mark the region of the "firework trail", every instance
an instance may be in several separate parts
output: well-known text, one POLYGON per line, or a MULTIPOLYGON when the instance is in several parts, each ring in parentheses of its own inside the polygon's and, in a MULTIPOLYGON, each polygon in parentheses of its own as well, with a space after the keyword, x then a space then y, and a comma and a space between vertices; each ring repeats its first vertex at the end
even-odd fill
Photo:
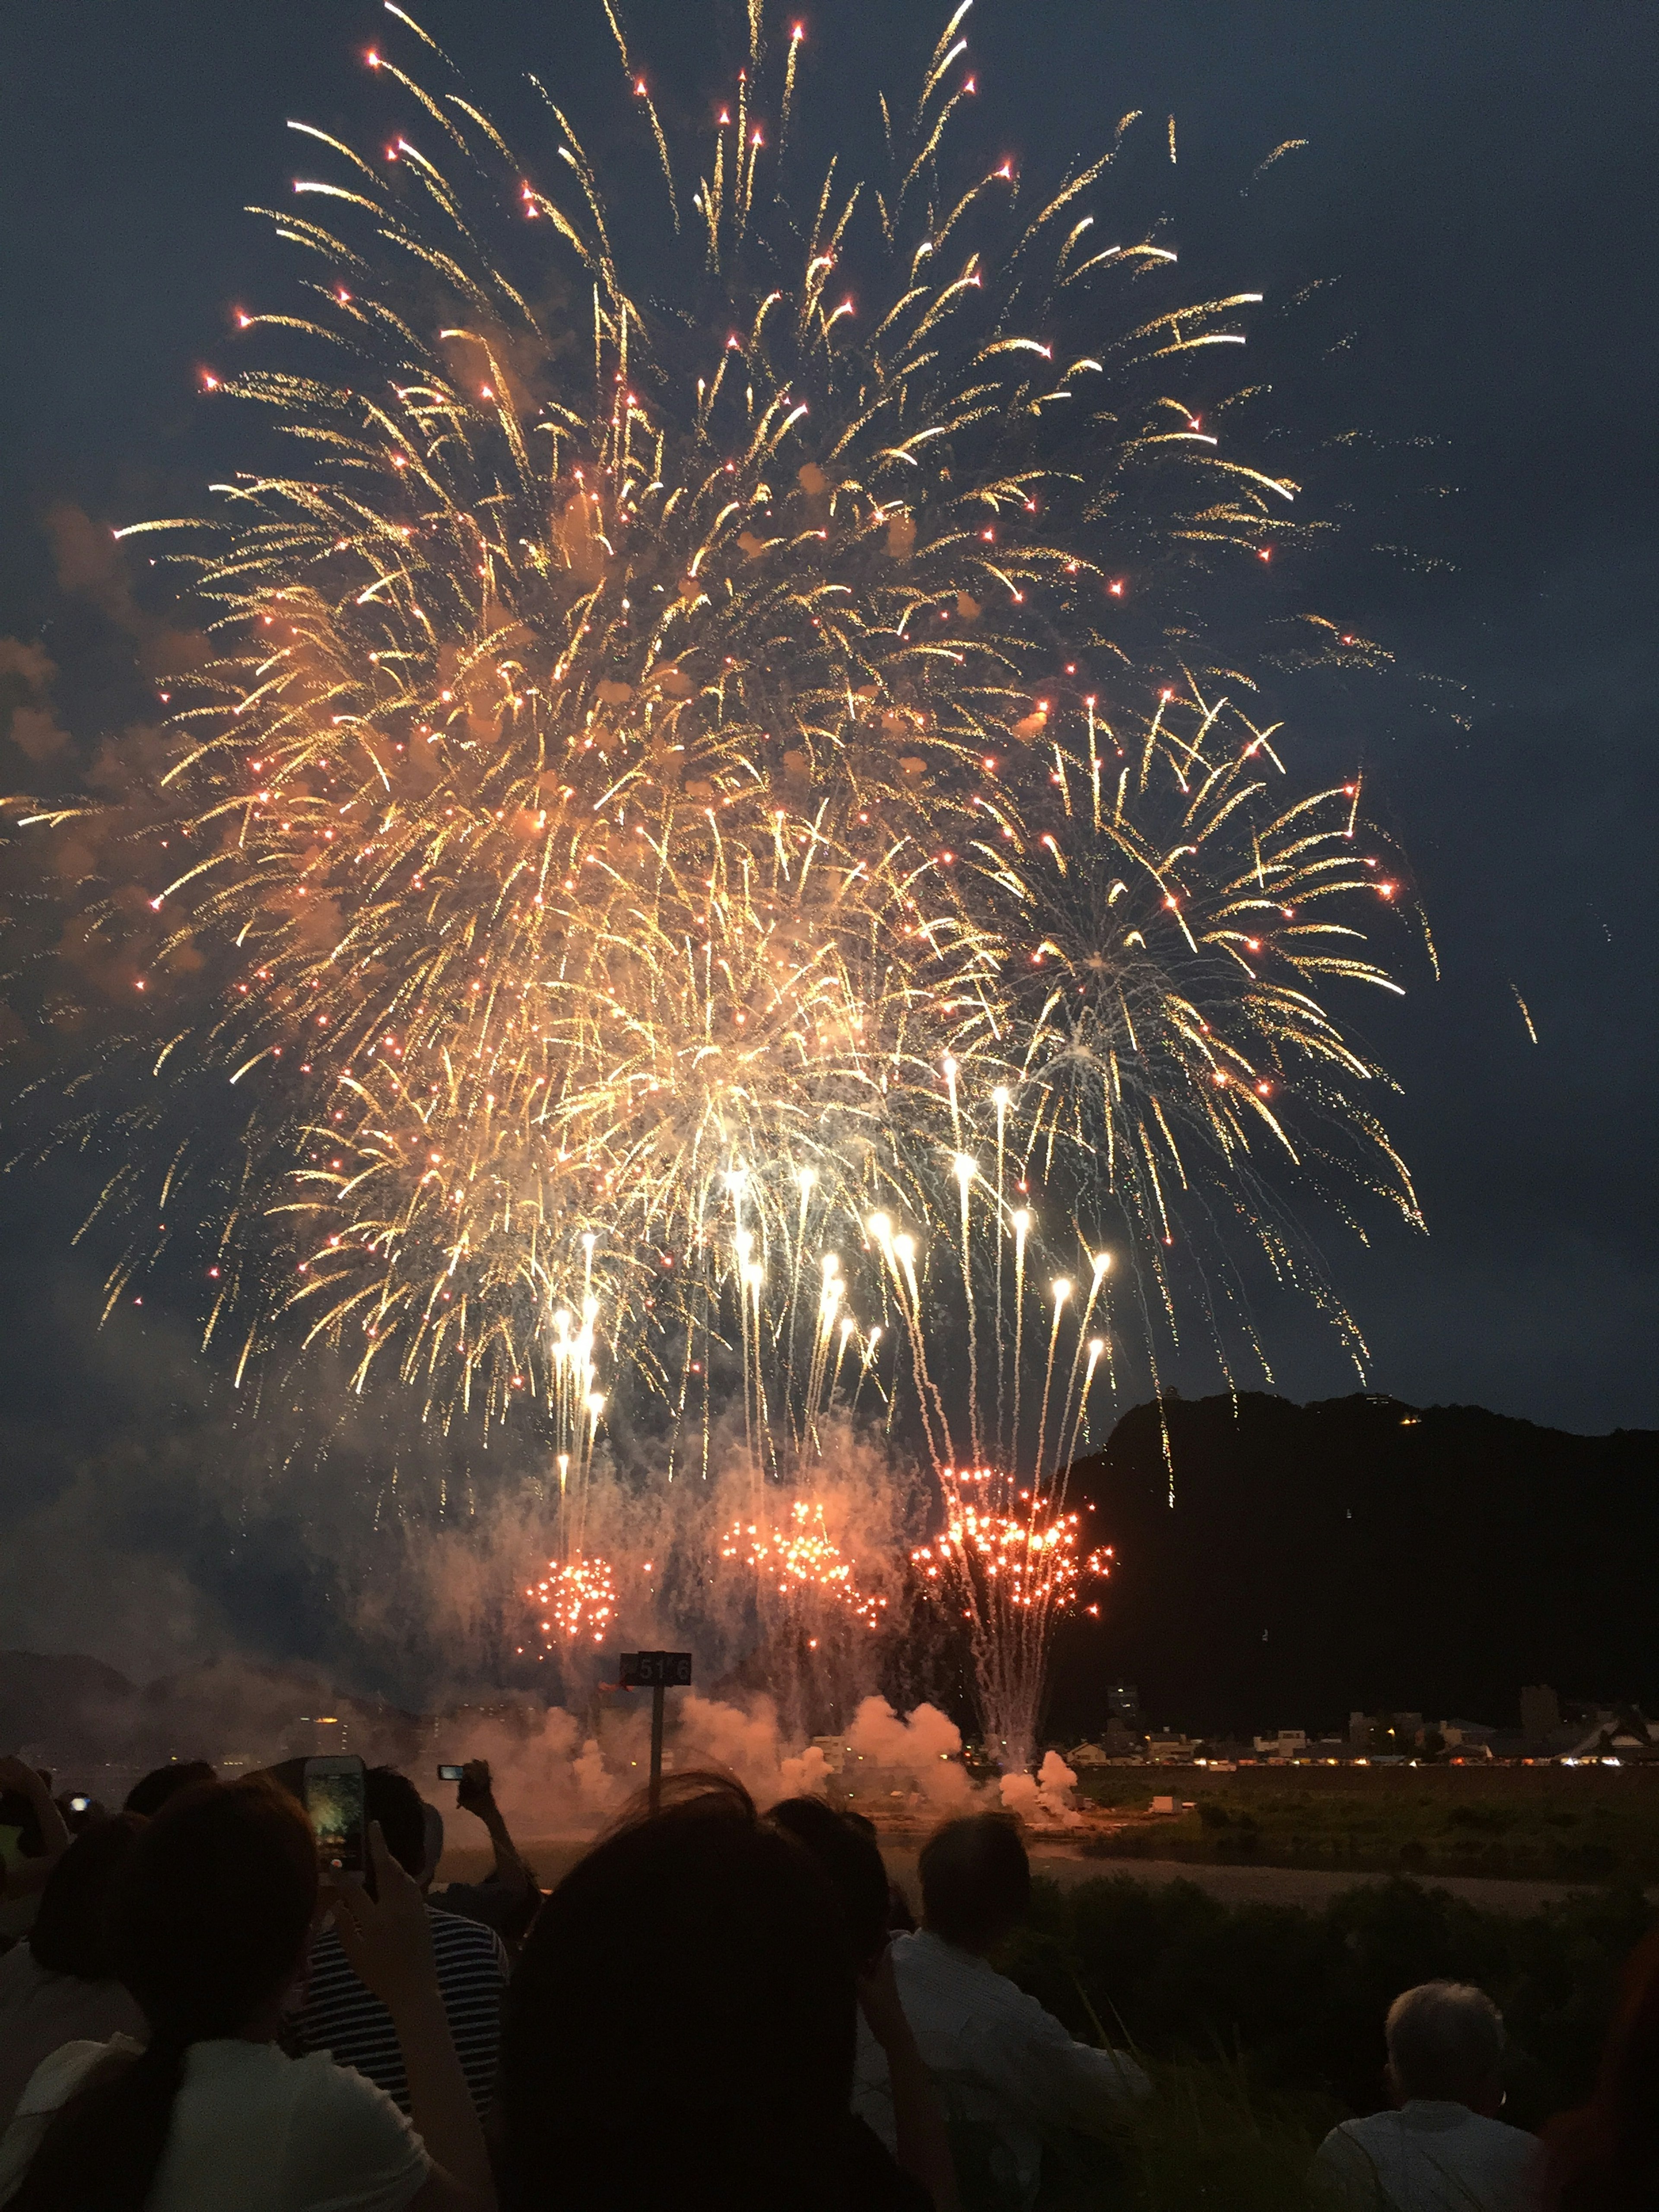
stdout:
MULTIPOLYGON (((190 1224, 213 1292, 204 1332, 244 1376, 277 1346, 333 1346, 360 1389, 395 1379, 434 1419, 526 1407, 578 1489, 615 1390, 665 1407, 671 1468, 707 1466, 712 1420, 739 1399, 757 1470, 811 1456, 826 1419, 915 1412, 938 1468, 1008 1468, 1035 1552, 1063 1519, 1063 1469, 1115 1355, 1106 1280, 1115 1245, 1138 1341, 1169 1343, 1194 1298, 1219 1351, 1254 1338, 1234 1251, 1253 1246, 1363 1349, 1291 1208, 1297 1192, 1358 1187, 1417 1215, 1409 1179, 1368 1099, 1384 1079, 1318 994, 1329 983, 1395 988, 1367 940, 1406 889, 1361 821, 1358 781, 1298 791, 1247 678, 1169 606, 1166 586, 1263 562, 1297 540, 1297 486, 1243 449, 1214 392, 1256 295, 1187 296, 1163 242, 1106 228, 1113 146, 1024 211, 1018 165, 962 151, 977 91, 957 9, 907 116, 886 106, 886 173, 863 182, 811 155, 800 31, 770 45, 757 0, 747 65, 706 130, 677 134, 606 7, 665 200, 661 216, 616 204, 565 107, 533 77, 546 128, 519 154, 403 10, 366 64, 404 119, 365 149, 296 122, 316 166, 267 216, 302 264, 297 301, 235 318, 265 364, 204 374, 213 397, 266 410, 289 461, 224 485, 207 520, 139 522, 210 616, 212 656, 174 689, 168 760, 131 808, 129 841, 154 878, 117 1109, 78 1103, 56 1133, 118 1146, 103 1206, 137 1224, 111 1302, 190 1224), (670 234, 673 298, 630 276, 627 241, 670 234)), ((19 809, 47 837, 76 835, 70 808, 19 809)))
POLYGON ((1097 1616, 1100 1602, 1089 1595, 1110 1572, 1111 1547, 1082 1551, 1079 1516, 1055 1501, 1055 1486, 1024 1486, 1003 1469, 943 1469, 945 1523, 939 1534, 912 1554, 925 1589, 962 1611, 973 1650, 987 1746, 1012 1771, 1029 1769, 1036 1744, 1048 1653, 1057 1619, 1083 1606, 1097 1616))

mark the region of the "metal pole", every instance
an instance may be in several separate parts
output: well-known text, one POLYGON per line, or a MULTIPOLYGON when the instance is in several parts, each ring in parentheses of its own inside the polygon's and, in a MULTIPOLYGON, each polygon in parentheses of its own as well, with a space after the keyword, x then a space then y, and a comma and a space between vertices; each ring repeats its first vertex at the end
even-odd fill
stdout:
POLYGON ((659 1813, 660 1803, 662 1759, 665 1715, 665 1686, 659 1678, 653 1686, 653 1698, 648 1804, 651 1815, 659 1813))

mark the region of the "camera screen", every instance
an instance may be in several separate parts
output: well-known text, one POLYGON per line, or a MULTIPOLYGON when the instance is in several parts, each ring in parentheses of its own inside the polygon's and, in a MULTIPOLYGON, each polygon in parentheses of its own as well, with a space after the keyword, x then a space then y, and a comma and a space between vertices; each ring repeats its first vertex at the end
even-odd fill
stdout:
POLYGON ((364 1784, 361 1771, 309 1776, 307 1781, 307 1805, 324 1861, 352 1867, 360 1864, 364 1811, 364 1784))

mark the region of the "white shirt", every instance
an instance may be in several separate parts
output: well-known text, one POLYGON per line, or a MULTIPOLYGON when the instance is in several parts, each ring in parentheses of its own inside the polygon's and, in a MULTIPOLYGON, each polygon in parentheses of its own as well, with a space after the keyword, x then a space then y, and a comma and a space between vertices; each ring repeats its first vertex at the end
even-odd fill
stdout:
MULTIPOLYGON (((431 2163, 420 2140, 386 2094, 319 2052, 293 2060, 270 2044, 213 2039, 190 2047, 166 2147, 145 2212, 403 2212, 427 2179, 431 2163)), ((71 2042, 36 2069, 0 2145, 0 2206, 13 2196, 50 2121, 89 2070, 115 2050, 139 2047, 119 2036, 108 2043, 71 2042)))
MULTIPOLYGON (((890 1950, 898 1993, 924 2063, 941 2091, 949 2119, 989 2128, 996 2140, 991 2164, 999 2181, 1028 2206, 1037 2192, 1044 2130, 1070 2128, 1096 2133, 1110 2122, 1114 2106, 1150 2093, 1144 2070, 1124 2055, 1082 2045, 1036 2001, 980 1958, 925 1931, 896 1937, 890 1950)), ((894 2149, 896 2132, 886 2059, 860 2017, 853 2109, 894 2149)))
POLYGON ((52 1971, 38 1964, 26 1940, 0 1957, 0 2133, 9 2124, 22 2092, 40 2063, 68 2041, 103 2040, 117 2033, 144 2034, 143 2015, 125 1989, 115 1980, 93 1981, 52 1971))
POLYGON ((1372 2212, 1523 2212, 1535 2202, 1537 2139, 1520 2129, 1476 2114, 1461 2102, 1412 2099, 1402 2108, 1344 2123, 1332 2130, 1319 2148, 1318 2161, 1337 2179, 1346 2203, 1372 2212))

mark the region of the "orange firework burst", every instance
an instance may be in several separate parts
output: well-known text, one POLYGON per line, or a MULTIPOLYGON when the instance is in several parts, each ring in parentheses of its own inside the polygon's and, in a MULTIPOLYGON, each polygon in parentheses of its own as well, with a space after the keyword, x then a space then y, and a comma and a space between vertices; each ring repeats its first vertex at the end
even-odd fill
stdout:
POLYGON ((526 1591, 526 1597, 538 1608, 539 1630, 549 1641, 602 1643, 616 1613, 617 1597, 615 1577, 610 1564, 599 1558, 576 1559, 563 1562, 550 1559, 546 1577, 526 1591))
MULTIPOLYGON (((1014 1477, 994 1468, 941 1469, 946 1520, 941 1534, 911 1554, 928 1592, 958 1604, 973 1643, 988 1737, 1011 1749, 1020 1764, 1036 1736, 1049 1638, 1055 1616, 1078 1608, 1089 1588, 1109 1574, 1113 1556, 1111 1547, 1084 1551, 1079 1513, 1064 1510, 1062 1492, 1018 1486, 1014 1477)), ((1098 1602, 1089 1602, 1085 1610, 1097 1616, 1098 1602)))
POLYGON ((757 1522, 738 1521, 727 1532, 720 1553, 723 1559, 740 1559, 786 1599, 814 1592, 844 1607, 867 1627, 878 1627, 886 1611, 887 1598, 862 1592, 857 1584, 851 1563, 828 1532, 823 1507, 798 1499, 791 1504, 787 1524, 772 1529, 757 1522))

